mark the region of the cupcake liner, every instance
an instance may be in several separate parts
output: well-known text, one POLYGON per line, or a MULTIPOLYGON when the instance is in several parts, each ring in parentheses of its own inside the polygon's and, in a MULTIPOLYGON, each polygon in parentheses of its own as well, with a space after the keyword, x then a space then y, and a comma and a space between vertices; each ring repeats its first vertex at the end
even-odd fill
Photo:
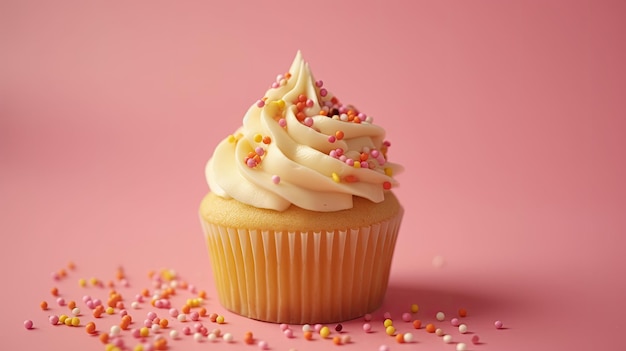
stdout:
POLYGON ((313 232, 279 231, 230 228, 202 221, 220 303, 230 311, 254 319, 271 322, 295 324, 338 322, 356 318, 373 311, 381 305, 387 286, 395 244, 402 216, 401 210, 395 217, 379 223, 354 229, 313 232))

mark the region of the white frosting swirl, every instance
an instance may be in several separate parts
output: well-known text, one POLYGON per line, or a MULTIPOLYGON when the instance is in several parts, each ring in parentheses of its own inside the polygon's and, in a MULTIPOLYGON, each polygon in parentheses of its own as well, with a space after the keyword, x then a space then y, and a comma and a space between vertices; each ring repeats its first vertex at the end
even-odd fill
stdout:
POLYGON ((342 105, 313 78, 309 66, 298 52, 287 74, 279 76, 264 98, 249 108, 243 119, 243 125, 236 132, 219 143, 206 167, 206 176, 211 191, 220 196, 234 199, 256 207, 283 211, 292 204, 305 209, 317 211, 337 211, 352 208, 352 196, 359 196, 375 202, 383 202, 385 190, 398 184, 391 176, 402 170, 401 166, 386 161, 385 156, 387 145, 384 139, 385 131, 351 106, 342 105), (339 110, 345 113, 335 113, 339 110))

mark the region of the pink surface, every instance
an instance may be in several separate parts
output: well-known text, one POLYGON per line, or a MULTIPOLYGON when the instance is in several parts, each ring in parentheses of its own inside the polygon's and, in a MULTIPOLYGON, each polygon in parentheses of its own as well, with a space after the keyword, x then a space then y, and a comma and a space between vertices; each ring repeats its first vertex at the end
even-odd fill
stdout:
MULTIPOLYGON (((623 345, 626 284, 626 218, 625 107, 626 85, 626 7, 622 1, 472 2, 383 2, 379 5, 336 3, 259 2, 255 5, 150 1, 89 4, 83 1, 5 1, 0 4, 0 226, 5 242, 0 249, 3 271, 3 345, 16 349, 103 350, 102 344, 81 329, 48 325, 47 314, 67 312, 54 304, 48 290, 57 285, 65 298, 79 301, 85 293, 105 299, 108 289, 78 287, 78 278, 112 280, 118 265, 125 268, 131 287, 119 288, 129 300, 143 287, 151 287, 147 272, 172 267, 187 281, 208 292, 207 309, 224 314, 228 323, 220 328, 235 335, 235 345, 196 343, 190 337, 170 342, 170 350, 257 349, 241 343, 244 331, 250 330, 274 350, 316 350, 334 347, 329 340, 304 341, 297 326, 294 339, 286 339, 276 325, 248 320, 223 311, 217 302, 196 211, 205 191, 204 164, 218 141, 239 126, 245 109, 263 94, 276 74, 286 72, 297 49, 302 50, 316 77, 345 102, 354 103, 388 130, 391 159, 407 166, 396 191, 406 210, 384 306, 375 313, 374 334, 363 334, 360 320, 343 324, 354 341, 342 349, 376 350, 383 343, 395 350, 455 350, 436 336, 416 329, 414 343, 400 345, 381 331, 382 312, 390 311, 401 331, 412 329, 398 317, 414 302, 421 306, 415 318, 433 322, 436 311, 446 311, 448 321, 438 324, 471 350, 601 350, 623 345), (475 346, 451 327, 448 320, 460 306, 468 309, 467 325, 484 343, 475 346), (67 279, 56 282, 50 276, 71 261, 78 266, 67 279), (33 319, 36 329, 28 331, 21 325, 24 319, 33 319), (46 313, 38 308, 44 298, 54 307, 46 313), (492 323, 499 318, 508 328, 496 331, 492 323), (437 257, 445 263, 440 267, 432 264, 437 257)), ((107 331, 120 317, 109 316, 96 320, 99 331, 107 331)), ((139 325, 150 308, 145 307, 132 313, 139 325)), ((180 306, 191 295, 180 293, 175 300, 180 306)), ((126 345, 137 343, 126 333, 126 345)))

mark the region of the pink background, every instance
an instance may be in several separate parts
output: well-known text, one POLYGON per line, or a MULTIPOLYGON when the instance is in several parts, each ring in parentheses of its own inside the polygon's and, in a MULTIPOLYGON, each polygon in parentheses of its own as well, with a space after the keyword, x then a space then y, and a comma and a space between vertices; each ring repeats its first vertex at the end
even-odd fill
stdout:
MULTIPOLYGON (((54 304, 48 290, 57 285, 67 299, 79 300, 86 293, 105 298, 107 289, 77 287, 78 278, 112 279, 116 268, 123 265, 132 286, 120 289, 130 298, 143 287, 150 287, 147 271, 173 267, 183 278, 208 292, 207 309, 224 314, 228 322, 222 329, 234 333, 236 345, 196 343, 189 337, 170 343, 170 350, 258 349, 241 343, 244 331, 251 330, 275 350, 316 350, 333 347, 330 341, 304 341, 297 326, 295 339, 286 339, 275 325, 248 320, 223 311, 216 300, 208 260, 197 216, 198 203, 207 190, 203 167, 216 143, 240 125, 243 112, 264 93, 275 76, 286 71, 299 48, 319 79, 343 101, 355 104, 388 131, 391 159, 406 166, 397 191, 406 211, 384 306, 375 313, 374 334, 363 334, 360 321, 344 323, 354 342, 344 349, 375 350, 384 343, 396 350, 455 350, 433 334, 414 329, 415 343, 400 345, 381 331, 382 312, 391 311, 401 332, 412 329, 398 318, 414 302, 422 308, 415 317, 427 322, 440 310, 447 313, 447 322, 438 324, 457 341, 467 342, 473 334, 459 335, 448 320, 460 306, 468 309, 467 327, 485 343, 469 346, 469 350, 600 350, 623 345, 626 284, 626 184, 625 141, 626 123, 626 6, 620 1, 446 1, 414 2, 385 1, 375 4, 322 1, 205 2, 51 1, 1 1, 0 6, 0 228, 5 242, 0 249, 3 271, 3 344, 16 349, 105 349, 81 330, 47 324, 47 314, 68 312, 54 304), (50 275, 71 261, 78 266, 66 280, 55 282, 50 275), (24 319, 33 319, 37 328, 28 332, 22 325, 24 319), (38 308, 44 298, 54 307, 46 313, 38 308), (509 328, 497 331, 492 323, 499 318, 509 328), (441 268, 432 264, 437 256, 445 262, 441 268)), ((111 316, 96 320, 99 331, 106 331, 119 317, 111 316)), ((149 308, 131 312, 139 323, 149 308)), ((127 346, 136 343, 126 334, 127 346)))

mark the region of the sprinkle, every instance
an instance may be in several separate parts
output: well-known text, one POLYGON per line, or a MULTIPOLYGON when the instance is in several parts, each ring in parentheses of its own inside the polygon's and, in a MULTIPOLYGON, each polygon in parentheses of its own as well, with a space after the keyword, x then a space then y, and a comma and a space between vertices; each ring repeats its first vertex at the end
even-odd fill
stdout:
POLYGON ((228 342, 232 342, 234 339, 233 335, 230 333, 225 333, 222 338, 223 338, 224 341, 228 342))
POLYGON ((23 324, 26 329, 33 329, 34 325, 33 321, 31 320, 25 320, 23 324))
POLYGON ((443 329, 439 328, 438 327, 435 331, 435 334, 438 336, 443 336, 444 334, 444 333, 443 329))
POLYGON ((460 317, 465 317, 467 316, 467 312, 466 309, 462 308, 461 307, 458 311, 459 318, 460 317))
POLYGON ((471 339, 471 342, 476 345, 480 343, 480 341, 478 340, 480 340, 478 335, 473 335, 471 339))
POLYGON ((40 308, 43 310, 47 310, 48 308, 48 303, 46 301, 42 301, 40 304, 40 308))
POLYGON ((49 320, 49 323, 53 325, 57 325, 59 322, 59 317, 55 315, 51 315, 48 320, 49 320))
POLYGON ((321 80, 317 80, 315 83, 316 87, 322 87, 323 85, 323 81, 321 80))
POLYGON ((494 322, 495 327, 498 329, 504 328, 503 327, 503 322, 499 320, 498 320, 494 322))
POLYGON ((219 324, 224 324, 225 322, 225 317, 221 315, 220 315, 216 317, 216 322, 219 324))
POLYGON ((61 297, 58 297, 56 301, 59 306, 65 306, 66 304, 65 299, 61 297))
POLYGON ((443 342, 447 344, 451 343, 452 341, 452 336, 447 334, 443 336, 443 342))
POLYGON ((308 126, 309 127, 313 126, 314 122, 312 118, 310 117, 305 117, 303 121, 304 125, 308 126))
POLYGON ((253 138, 254 141, 258 143, 262 141, 262 137, 263 138, 261 134, 255 134, 253 138))
POLYGON ((384 171, 386 175, 391 177, 393 175, 393 171, 392 168, 386 167, 385 166, 384 171))
POLYGON ((463 351, 467 350, 466 344, 461 342, 456 345, 456 350, 459 351, 463 351))
POLYGON ((325 339, 326 338, 330 335, 330 330, 327 326, 323 326, 319 331, 320 336, 325 339))
POLYGON ((385 344, 381 345, 380 344, 379 351, 389 351, 390 349, 388 345, 383 345, 385 344))
POLYGON ((269 347, 268 343, 265 341, 259 341, 257 345, 258 345, 258 347, 262 350, 267 350, 269 347))
POLYGON ((181 314, 178 315, 177 318, 179 322, 185 322, 186 320, 186 315, 181 313, 181 314))
POLYGON ((341 336, 341 338, 342 344, 347 344, 351 342, 351 338, 349 334, 345 334, 341 336))
POLYGON ((405 336, 401 333, 398 333, 396 336, 396 341, 399 343, 403 343, 405 342, 404 337, 405 336))
POLYGON ((430 333, 434 333, 436 329, 434 325, 430 323, 426 325, 426 331, 430 333))
POLYGON ((386 334, 391 336, 395 334, 396 330, 392 325, 388 326, 387 326, 385 330, 386 334))
POLYGON ((86 279, 82 278, 81 277, 78 281, 78 285, 81 287, 85 287, 87 284, 87 283, 86 279))
POLYGON ((114 325, 110 327, 110 333, 108 333, 112 336, 116 336, 120 334, 121 330, 121 329, 118 325, 114 325))
POLYGON ((88 322, 85 328, 86 333, 90 334, 94 334, 96 331, 96 326, 94 322, 88 322))
POLYGON ((195 341, 200 342, 203 340, 203 335, 201 333, 197 332, 193 335, 195 341))
POLYGON ((282 128, 286 127, 287 123, 285 119, 284 118, 280 118, 278 121, 279 126, 284 127, 282 128))
POLYGON ((304 324, 302 327, 302 331, 304 332, 311 331, 312 329, 310 325, 308 324, 304 324))
POLYGON ((71 311, 74 316, 76 316, 80 315, 80 309, 76 307, 71 310, 73 311, 71 311))
POLYGON ((320 96, 325 97, 328 93, 327 89, 323 88, 321 88, 319 94, 320 92, 320 96))
POLYGON ((368 323, 364 323, 362 327, 365 332, 368 333, 371 331, 371 324, 368 323))
POLYGON ((436 319, 439 321, 443 321, 445 318, 445 314, 442 312, 437 312, 436 315, 436 319))
POLYGON ((391 189, 391 183, 387 181, 386 181, 384 182, 383 183, 383 189, 387 190, 391 189))
MULTIPOLYGON (((140 327, 139 333, 141 337, 145 337, 149 336, 150 330, 150 329, 146 327, 142 327, 141 329, 140 327)), ((115 325, 114 327, 116 327, 115 325)))
POLYGON ((407 343, 409 343, 413 341, 413 334, 409 332, 405 333, 404 334, 404 341, 407 343))
POLYGON ((460 324, 458 327, 459 332, 462 334, 468 333, 467 332, 467 326, 464 324, 460 324))
POLYGON ((342 324, 340 323, 335 326, 335 330, 338 332, 342 332, 341 331, 343 328, 342 324))
POLYGON ((336 131, 335 134, 336 139, 338 140, 342 140, 344 137, 344 132, 342 131, 336 131))
POLYGON ((52 290, 50 291, 52 296, 56 296, 54 297, 58 296, 59 292, 58 293, 58 288, 54 287, 50 289, 52 290))
POLYGON ((451 321, 450 320, 452 326, 458 327, 460 324, 460 322, 458 318, 452 318, 451 321))
POLYGON ((247 344, 253 344, 254 342, 253 333, 251 331, 247 331, 244 335, 244 342, 247 344))
POLYGON ((328 137, 328 142, 333 143, 336 141, 336 137, 332 135, 331 135, 329 136, 328 137))
POLYGON ((284 335, 288 338, 293 338, 294 334, 293 335, 293 330, 289 329, 284 329, 286 330, 283 330, 284 335))
POLYGON ((114 314, 115 311, 113 307, 107 307, 105 311, 106 313, 110 315, 114 314))
POLYGON ((341 337, 339 336, 335 336, 334 338, 333 336, 333 340, 332 338, 334 344, 337 345, 341 345, 342 341, 341 337))
POLYGON ((217 340, 217 335, 214 333, 210 333, 207 335, 207 339, 212 342, 216 340, 217 340))
POLYGON ((406 322, 410 322, 411 320, 411 314, 407 312, 406 312, 402 314, 402 320, 406 322))
POLYGON ((310 329, 309 331, 305 331, 303 334, 304 338, 307 340, 312 340, 313 338, 313 333, 310 329))
POLYGON ((338 174, 334 172, 333 172, 331 176, 334 182, 338 183, 340 182, 340 178, 338 174))
POLYGON ((266 145, 271 143, 271 137, 267 136, 264 136, 262 140, 263 143, 266 144, 266 145))
POLYGON ((415 329, 420 329, 421 327, 421 321, 416 319, 417 320, 414 320, 412 324, 415 329))
POLYGON ((265 101, 261 99, 259 99, 258 101, 257 99, 256 106, 260 108, 261 108, 265 105, 265 101))
POLYGON ((387 327, 393 325, 393 321, 389 318, 386 318, 383 323, 384 327, 387 327))

